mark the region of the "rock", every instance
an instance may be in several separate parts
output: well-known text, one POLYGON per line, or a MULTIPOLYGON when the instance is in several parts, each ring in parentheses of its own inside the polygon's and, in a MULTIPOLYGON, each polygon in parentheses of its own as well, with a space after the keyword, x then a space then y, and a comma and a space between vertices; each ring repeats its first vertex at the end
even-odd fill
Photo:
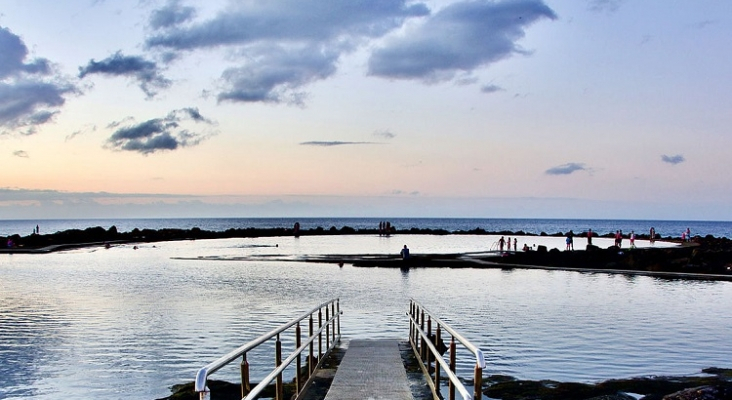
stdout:
POLYGON ((717 385, 713 386, 710 385, 706 386, 702 386, 686 389, 664 396, 662 400, 728 400, 732 399, 732 385, 717 385))

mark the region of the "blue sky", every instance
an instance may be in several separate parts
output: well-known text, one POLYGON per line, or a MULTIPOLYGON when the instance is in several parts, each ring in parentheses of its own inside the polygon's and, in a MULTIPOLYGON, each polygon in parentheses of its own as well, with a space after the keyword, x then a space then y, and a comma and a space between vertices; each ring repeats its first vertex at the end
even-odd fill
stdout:
POLYGON ((186 1, 0 0, 0 218, 46 218, 329 216, 500 217, 690 219, 731 220, 732 180, 729 173, 732 85, 729 74, 732 3, 715 1, 626 1, 622 0, 400 1, 186 1))

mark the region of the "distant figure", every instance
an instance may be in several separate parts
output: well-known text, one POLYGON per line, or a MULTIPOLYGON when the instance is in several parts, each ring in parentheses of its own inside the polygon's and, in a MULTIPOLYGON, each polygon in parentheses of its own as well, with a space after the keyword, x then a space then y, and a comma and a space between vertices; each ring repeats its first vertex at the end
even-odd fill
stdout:
POLYGON ((515 251, 517 251, 517 238, 514 238, 513 244, 514 250, 515 251))
POLYGON ((507 247, 506 250, 509 251, 511 250, 511 239, 512 238, 508 237, 506 243, 507 243, 507 247))
POLYGON ((504 252, 503 251, 505 243, 505 240, 503 236, 499 239, 498 244, 499 242, 499 248, 500 252, 504 252))
POLYGON ((403 260, 408 260, 410 256, 408 247, 406 246, 408 245, 404 245, 403 249, 401 250, 400 254, 403 260))
POLYGON ((650 233, 650 242, 652 245, 655 241, 655 237, 656 235, 654 227, 651 227, 650 230, 649 235, 650 233))
POLYGON ((588 229, 587 236, 587 246, 592 245, 592 236, 593 234, 592 229, 588 229))
POLYGON ((295 222, 293 230, 294 231, 294 235, 295 237, 299 237, 300 226, 299 222, 295 222))
POLYGON ((635 234, 632 230, 629 236, 630 246, 631 248, 635 248, 635 234))
POLYGON ((391 223, 388 221, 386 221, 385 224, 385 228, 386 236, 390 236, 391 230, 391 223))
POLYGON ((529 248, 527 244, 523 244, 525 245, 523 246, 522 251, 527 252, 529 251, 529 248))
POLYGON ((618 241, 618 247, 622 247, 622 241, 623 237, 622 230, 619 230, 618 241))
POLYGON ((691 241, 691 235, 690 228, 687 227, 686 232, 686 237, 687 241, 691 241))
POLYGON ((36 224, 35 233, 38 234, 40 233, 39 226, 37 225, 36 224))
POLYGON ((571 230, 567 233, 566 240, 566 250, 574 250, 573 245, 573 237, 574 235, 572 230, 571 230))
POLYGON ((683 243, 684 242, 687 240, 686 236, 686 232, 684 231, 682 231, 681 239, 683 243))

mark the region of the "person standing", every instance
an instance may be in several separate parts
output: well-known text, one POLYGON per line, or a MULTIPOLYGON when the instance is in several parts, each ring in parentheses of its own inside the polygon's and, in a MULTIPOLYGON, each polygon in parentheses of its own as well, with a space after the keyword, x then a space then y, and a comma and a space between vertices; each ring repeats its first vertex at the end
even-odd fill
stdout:
POLYGON ((631 231, 630 236, 629 234, 630 248, 635 248, 635 235, 634 231, 631 231))
POLYGON ((514 252, 518 251, 517 250, 517 238, 514 238, 513 244, 514 252))
POLYGON ((686 232, 686 239, 687 241, 691 241, 691 235, 690 228, 687 227, 686 232))
POLYGON ((498 242, 499 246, 499 251, 502 252, 503 252, 504 247, 505 243, 505 240, 503 236, 502 235, 498 242))
POLYGON ((650 230, 650 242, 652 245, 655 241, 655 231, 654 227, 651 227, 650 230))
POLYGON ((592 237, 593 233, 591 228, 589 228, 587 234, 587 244, 588 246, 592 245, 592 237))

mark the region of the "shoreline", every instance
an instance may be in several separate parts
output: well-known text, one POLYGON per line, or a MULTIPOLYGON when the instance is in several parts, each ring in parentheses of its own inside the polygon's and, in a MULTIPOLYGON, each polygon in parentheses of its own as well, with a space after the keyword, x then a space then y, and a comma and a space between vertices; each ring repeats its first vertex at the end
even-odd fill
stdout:
MULTIPOLYGON (((700 279, 732 281, 732 240, 710 236, 702 237, 697 236, 686 242, 670 237, 662 238, 658 234, 656 240, 674 246, 654 247, 622 248, 611 246, 605 248, 589 245, 573 250, 562 251, 542 245, 523 251, 483 251, 455 254, 414 255, 407 260, 403 260, 397 255, 335 255, 300 257, 294 261, 345 264, 350 264, 357 267, 409 268, 519 268, 644 275, 676 279, 700 279)), ((113 226, 108 229, 97 227, 80 230, 73 229, 45 235, 33 234, 23 237, 16 235, 0 239, 4 242, 11 239, 15 247, 0 247, 0 254, 44 254, 78 248, 108 246, 127 244, 187 240, 245 238, 289 236, 374 235, 406 237, 410 235, 467 235, 506 236, 526 238, 563 238, 564 233, 530 235, 522 231, 512 232, 507 231, 489 232, 482 229, 450 232, 442 229, 413 229, 394 231, 388 235, 384 235, 377 229, 355 229, 345 226, 340 229, 333 227, 327 230, 321 227, 301 230, 282 228, 258 228, 228 229, 224 231, 208 231, 197 228, 187 229, 134 229, 128 232, 120 232, 113 226)), ((232 259, 221 259, 213 258, 209 260, 234 260, 281 261, 277 258, 243 257, 232 259)), ((597 243, 613 238, 614 233, 600 234, 594 233, 593 238, 601 239, 597 243)), ((649 235, 638 234, 637 241, 646 241, 650 239, 649 235)), ((586 239, 586 234, 575 235, 575 242, 586 239)))

